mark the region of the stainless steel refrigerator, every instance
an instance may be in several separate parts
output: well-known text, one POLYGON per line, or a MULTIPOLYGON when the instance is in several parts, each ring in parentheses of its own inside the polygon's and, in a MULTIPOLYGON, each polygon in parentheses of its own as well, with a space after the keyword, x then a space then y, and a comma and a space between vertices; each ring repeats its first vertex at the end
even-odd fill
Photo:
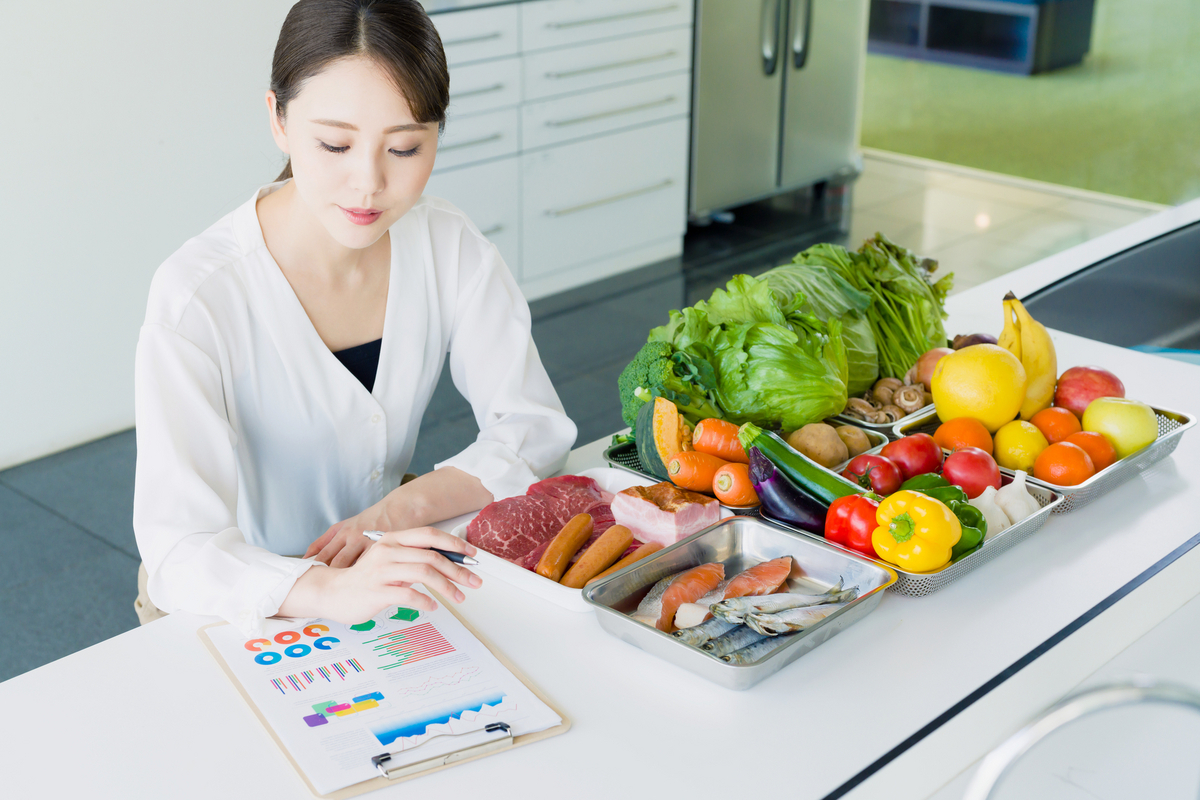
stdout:
POLYGON ((862 169, 858 147, 869 0, 697 0, 696 11, 689 216, 703 220, 720 210, 826 180, 851 178, 862 169))

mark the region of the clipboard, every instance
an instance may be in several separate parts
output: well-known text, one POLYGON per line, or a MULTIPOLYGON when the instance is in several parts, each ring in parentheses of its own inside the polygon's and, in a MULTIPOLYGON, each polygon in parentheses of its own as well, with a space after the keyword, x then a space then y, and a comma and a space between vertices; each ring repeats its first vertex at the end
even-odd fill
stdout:
POLYGON ((448 603, 439 594, 427 589, 443 608, 450 612, 511 674, 562 719, 559 725, 533 733, 512 736, 510 731, 494 730, 495 738, 488 741, 395 770, 392 778, 380 776, 323 795, 319 794, 293 756, 228 665, 225 659, 205 632, 210 629, 229 625, 225 622, 214 623, 198 628, 197 634, 205 646, 293 768, 313 796, 329 800, 343 800, 400 783, 454 766, 566 733, 572 724, 556 705, 503 654, 499 651, 448 603))

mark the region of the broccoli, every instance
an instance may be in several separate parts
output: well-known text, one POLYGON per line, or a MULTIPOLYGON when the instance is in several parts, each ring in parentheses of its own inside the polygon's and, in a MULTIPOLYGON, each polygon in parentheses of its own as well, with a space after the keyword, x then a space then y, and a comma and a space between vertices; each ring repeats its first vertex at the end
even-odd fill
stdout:
POLYGON ((675 350, 669 343, 661 341, 649 341, 642 347, 618 378, 618 385, 622 406, 622 416, 627 425, 634 426, 640 407, 657 395, 675 403, 681 413, 693 424, 707 418, 722 418, 722 413, 711 397, 717 386, 716 374, 712 366, 707 360, 687 352, 675 350))

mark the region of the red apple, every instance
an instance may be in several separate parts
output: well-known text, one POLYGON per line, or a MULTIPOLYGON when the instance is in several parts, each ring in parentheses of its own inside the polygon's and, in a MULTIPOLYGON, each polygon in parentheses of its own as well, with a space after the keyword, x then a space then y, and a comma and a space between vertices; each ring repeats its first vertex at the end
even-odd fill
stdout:
POLYGON ((1095 399, 1102 397, 1125 397, 1125 388, 1121 380, 1114 374, 1102 368, 1096 367, 1081 366, 1068 369, 1059 377, 1054 398, 1054 405, 1066 408, 1081 420, 1088 405, 1095 399))
POLYGON ((922 383, 927 391, 931 391, 931 382, 934 369, 939 360, 943 357, 955 352, 953 349, 944 347, 930 349, 918 359, 916 366, 917 370, 917 382, 922 383))

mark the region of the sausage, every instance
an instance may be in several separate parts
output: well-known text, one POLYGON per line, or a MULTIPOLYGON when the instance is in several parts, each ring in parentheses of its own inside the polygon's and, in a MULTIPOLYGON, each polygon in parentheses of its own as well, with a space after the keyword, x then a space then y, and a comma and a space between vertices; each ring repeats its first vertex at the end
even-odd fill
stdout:
POLYGON ((590 546, 570 569, 561 582, 564 586, 575 589, 580 589, 592 578, 614 563, 633 541, 632 532, 626 526, 614 525, 606 531, 590 546))
POLYGON ((607 576, 662 549, 663 545, 657 542, 649 542, 641 545, 633 552, 599 574, 589 580, 588 584, 607 576))
POLYGON ((535 569, 536 573, 557 582, 561 579, 571 559, 578 550, 593 534, 593 519, 589 514, 583 513, 571 518, 551 542, 539 561, 535 569))

